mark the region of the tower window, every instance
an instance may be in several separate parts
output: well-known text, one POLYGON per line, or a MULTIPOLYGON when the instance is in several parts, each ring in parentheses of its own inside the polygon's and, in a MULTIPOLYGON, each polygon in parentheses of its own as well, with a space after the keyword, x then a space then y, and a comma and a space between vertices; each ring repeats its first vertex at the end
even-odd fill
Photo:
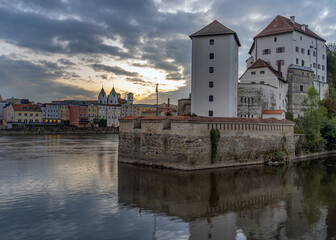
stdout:
POLYGON ((266 71, 262 70, 261 69, 260 74, 265 74, 265 72, 266 71))
POLYGON ((274 42, 277 42, 277 37, 274 37, 274 42))
POLYGON ((303 92, 303 85, 300 85, 300 91, 303 92))
POLYGON ((302 60, 302 66, 304 66, 304 60, 302 60))
POLYGON ((296 58, 296 64, 299 64, 299 60, 300 59, 296 58))
POLYGON ((257 72, 253 71, 252 70, 251 75, 255 75, 256 73, 257 72))
POLYGON ((210 59, 214 59, 214 53, 210 53, 209 56, 210 59))
POLYGON ((213 116, 213 110, 209 110, 208 114, 209 116, 213 116))
POLYGON ((310 55, 310 50, 308 48, 307 52, 307 55, 310 55))
POLYGON ((209 102, 213 102, 214 98, 213 95, 209 95, 209 102))
POLYGON ((214 67, 209 67, 209 73, 214 73, 214 67))
POLYGON ((213 81, 209 81, 209 88, 213 88, 214 86, 214 82, 213 81))
POLYGON ((214 45, 214 39, 210 39, 209 43, 210 45, 214 45))

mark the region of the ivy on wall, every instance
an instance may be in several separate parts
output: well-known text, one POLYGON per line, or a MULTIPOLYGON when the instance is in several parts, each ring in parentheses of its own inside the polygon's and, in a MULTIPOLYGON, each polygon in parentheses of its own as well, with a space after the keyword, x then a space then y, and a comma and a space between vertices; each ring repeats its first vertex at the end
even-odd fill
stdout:
POLYGON ((216 159, 217 159, 218 151, 218 142, 220 138, 220 131, 217 129, 212 128, 210 132, 211 146, 211 164, 215 163, 216 159))

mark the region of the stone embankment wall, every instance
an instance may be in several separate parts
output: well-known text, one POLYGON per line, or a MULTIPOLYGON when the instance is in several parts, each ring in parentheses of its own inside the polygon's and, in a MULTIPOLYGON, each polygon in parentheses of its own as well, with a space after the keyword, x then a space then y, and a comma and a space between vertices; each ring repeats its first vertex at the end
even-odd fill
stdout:
POLYGON ((29 126, 18 128, 8 129, 4 129, 0 130, 0 135, 15 135, 30 134, 34 135, 41 134, 101 134, 118 133, 118 129, 116 128, 111 128, 107 127, 101 128, 79 128, 72 126, 63 126, 59 125, 51 126, 46 125, 48 126, 40 125, 42 126, 29 126))
POLYGON ((294 137, 294 124, 287 120, 254 119, 232 118, 185 117, 179 116, 173 117, 127 117, 120 120, 119 135, 119 161, 140 164, 160 166, 185 170, 245 165, 263 163, 265 154, 270 151, 276 149, 283 149, 287 154, 287 158, 293 158, 295 150, 294 137), (213 128, 220 130, 220 138, 218 144, 218 153, 215 163, 211 164, 211 149, 210 130, 213 128))

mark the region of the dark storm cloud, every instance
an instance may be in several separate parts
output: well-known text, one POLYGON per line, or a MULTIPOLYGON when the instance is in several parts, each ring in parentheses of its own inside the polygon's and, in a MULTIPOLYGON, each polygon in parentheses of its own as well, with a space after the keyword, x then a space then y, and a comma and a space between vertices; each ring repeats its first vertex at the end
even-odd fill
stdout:
MULTIPOLYGON (((37 54, 61 54, 66 57, 55 57, 55 63, 45 62, 40 62, 40 68, 47 70, 41 74, 51 74, 71 78, 71 72, 65 73, 67 68, 73 68, 80 65, 91 66, 99 76, 101 71, 111 72, 117 75, 130 76, 129 80, 144 85, 148 84, 137 73, 128 71, 119 67, 109 66, 102 64, 104 58, 109 58, 123 60, 133 59, 147 61, 142 65, 136 63, 132 66, 143 67, 154 67, 167 73, 167 80, 183 81, 188 78, 187 86, 190 86, 191 52, 191 41, 187 36, 203 27, 215 18, 238 33, 242 46, 240 50, 240 69, 245 69, 244 64, 254 36, 265 27, 278 14, 285 16, 296 15, 297 22, 309 24, 311 28, 317 27, 328 41, 336 39, 335 29, 336 15, 334 14, 336 6, 332 0, 310 1, 272 1, 268 0, 246 1, 209 1, 201 0, 196 2, 184 1, 162 1, 160 10, 153 0, 88 0, 84 1, 80 0, 57 1, 53 0, 0 0, 0 40, 4 40, 16 46, 26 48, 33 51, 37 54), (80 62, 70 61, 66 56, 78 58, 80 62), (206 6, 207 10, 198 11, 200 6, 206 6), (187 4, 190 12, 182 8, 187 4), (324 15, 327 10, 330 14, 324 15)), ((190 91, 185 91, 183 86, 179 91, 186 93, 190 91)), ((36 65, 32 64, 31 71, 35 70, 36 65)), ((25 66, 25 71, 29 71, 29 66, 25 66)))
POLYGON ((21 60, 13 60, 0 55, 0 83, 3 94, 8 94, 9 92, 23 98, 27 98, 44 101, 54 99, 62 99, 67 97, 76 96, 83 98, 91 98, 95 96, 95 92, 90 91, 67 84, 59 83, 54 81, 67 73, 60 71, 51 71, 48 66, 39 64, 33 64, 32 62, 21 60))
POLYGON ((101 72, 108 72, 113 73, 117 75, 132 76, 138 76, 138 73, 134 72, 127 71, 119 67, 115 66, 109 66, 101 64, 94 64, 90 66, 96 71, 101 72))

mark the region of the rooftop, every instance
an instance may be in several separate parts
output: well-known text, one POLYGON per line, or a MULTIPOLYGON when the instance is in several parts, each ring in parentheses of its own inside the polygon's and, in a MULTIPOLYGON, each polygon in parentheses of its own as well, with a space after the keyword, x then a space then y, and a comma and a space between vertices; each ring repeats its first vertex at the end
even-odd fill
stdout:
POLYGON ((193 37, 205 36, 222 35, 234 34, 234 36, 237 42, 238 46, 241 46, 237 33, 230 29, 225 26, 216 20, 206 26, 200 30, 194 33, 189 36, 192 40, 193 37))
POLYGON ((281 114, 285 112, 284 110, 265 110, 261 113, 264 114, 281 114))
POLYGON ((279 79, 285 82, 286 82, 282 76, 281 73, 280 73, 276 70, 267 62, 261 59, 259 59, 251 65, 248 69, 253 69, 266 67, 270 69, 278 78, 279 79))
POLYGON ((287 33, 295 31, 305 34, 323 41, 325 42, 325 40, 316 34, 308 28, 308 25, 302 24, 300 24, 294 21, 294 23, 288 18, 278 15, 271 22, 271 23, 258 34, 254 37, 256 38, 260 37, 273 35, 278 34, 287 33))
POLYGON ((212 122, 219 123, 269 123, 290 124, 294 124, 294 123, 286 119, 281 120, 275 119, 271 119, 251 118, 247 118, 215 117, 204 117, 196 116, 198 117, 180 116, 173 116, 169 117, 165 116, 149 116, 145 117, 133 116, 129 116, 127 117, 122 118, 119 120, 135 120, 141 118, 139 119, 148 120, 162 120, 168 118, 169 118, 173 121, 182 121, 195 122, 214 123, 212 122))
POLYGON ((14 104, 12 105, 15 112, 16 111, 21 111, 38 112, 42 112, 42 111, 39 105, 33 104, 14 104))

